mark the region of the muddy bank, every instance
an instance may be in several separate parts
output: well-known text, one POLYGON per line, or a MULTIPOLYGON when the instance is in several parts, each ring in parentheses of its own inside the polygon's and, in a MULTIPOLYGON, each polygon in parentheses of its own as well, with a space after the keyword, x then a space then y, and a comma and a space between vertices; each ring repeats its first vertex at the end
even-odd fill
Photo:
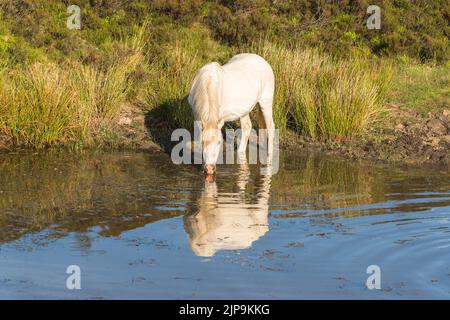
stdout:
POLYGON ((345 155, 354 158, 364 158, 392 162, 401 162, 409 164, 435 164, 450 165, 450 110, 445 110, 434 113, 429 113, 424 116, 413 110, 402 110, 393 106, 390 111, 389 124, 370 133, 365 139, 333 148, 345 155))
POLYGON ((450 109, 422 115, 414 110, 403 110, 392 105, 389 109, 389 115, 385 122, 377 128, 373 128, 361 138, 341 143, 325 143, 309 141, 301 137, 293 138, 289 143, 283 142, 282 147, 286 149, 312 151, 340 156, 352 159, 361 159, 393 163, 399 163, 415 165, 426 164, 436 164, 450 167, 450 109))

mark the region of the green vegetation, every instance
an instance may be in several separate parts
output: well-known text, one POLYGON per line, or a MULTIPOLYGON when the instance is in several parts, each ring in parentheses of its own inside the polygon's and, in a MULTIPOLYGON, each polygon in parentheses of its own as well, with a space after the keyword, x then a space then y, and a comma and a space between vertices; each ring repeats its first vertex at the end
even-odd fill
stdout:
POLYGON ((393 82, 403 84, 395 87, 392 94, 391 101, 403 108, 412 108, 423 114, 440 110, 444 108, 449 108, 450 104, 450 65, 439 65, 409 63, 403 63, 398 66, 393 82))
POLYGON ((193 124, 192 112, 185 98, 188 94, 190 89, 191 83, 197 71, 205 64, 212 61, 219 61, 224 62, 232 56, 232 49, 220 44, 211 38, 207 29, 198 25, 194 25, 189 28, 180 28, 173 40, 162 47, 162 52, 150 60, 146 70, 149 74, 149 81, 144 85, 145 95, 145 102, 146 108, 152 109, 152 115, 164 120, 176 126, 191 128, 193 124))
POLYGON ((277 79, 274 115, 276 125, 283 135, 289 132, 300 134, 315 140, 340 141, 359 136, 384 115, 387 101, 423 110, 448 106, 449 6, 446 1, 376 1, 382 11, 382 30, 368 30, 366 25, 368 1, 313 1, 293 0, 276 2, 267 0, 212 1, 202 0, 109 1, 95 0, 64 1, 60 0, 0 0, 0 139, 12 141, 16 145, 37 147, 57 145, 91 146, 114 145, 121 133, 118 127, 120 115, 126 105, 133 105, 148 116, 176 127, 191 127, 192 115, 185 98, 196 70, 209 61, 226 62, 234 53, 251 51, 261 54, 273 66, 277 79), (82 30, 69 30, 66 26, 68 4, 77 4, 81 7, 82 30))
POLYGON ((106 70, 74 62, 65 64, 61 66, 51 63, 44 64, 37 62, 12 70, 4 69, 0 77, 0 129, 2 133, 12 138, 15 143, 36 147, 59 143, 82 142, 91 143, 93 139, 101 137, 100 133, 110 130, 117 119, 121 106, 125 101, 130 90, 132 83, 128 77, 130 71, 134 70, 144 58, 138 48, 134 48, 133 52, 113 62, 106 70))
POLYGON ((288 49, 284 47, 265 42, 256 51, 266 58, 272 66, 276 75, 277 93, 274 108, 274 118, 278 128, 283 132, 288 129, 315 139, 319 138, 327 140, 342 140, 362 133, 365 128, 383 114, 386 98, 391 82, 391 68, 389 64, 369 60, 356 56, 351 60, 334 58, 328 54, 316 49, 305 49, 296 47, 288 49))

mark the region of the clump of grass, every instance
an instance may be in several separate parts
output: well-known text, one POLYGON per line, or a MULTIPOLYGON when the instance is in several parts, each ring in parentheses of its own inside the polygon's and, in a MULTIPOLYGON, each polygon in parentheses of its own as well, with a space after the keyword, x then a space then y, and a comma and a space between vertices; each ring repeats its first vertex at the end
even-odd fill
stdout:
POLYGON ((289 48, 265 42, 254 46, 256 51, 266 58, 273 67, 276 77, 276 92, 274 104, 274 119, 282 134, 288 128, 315 139, 334 141, 344 140, 359 135, 383 114, 386 97, 390 86, 392 70, 389 65, 371 64, 356 56, 353 60, 336 59, 318 49, 302 48, 289 48))
POLYGON ((61 66, 50 64, 35 63, 16 70, 4 69, 0 75, 0 133, 12 138, 16 144, 38 147, 71 142, 89 144, 98 139, 101 134, 107 133, 108 129, 115 123, 132 83, 130 81, 130 74, 144 60, 140 48, 131 48, 133 52, 116 58, 111 65, 106 68, 100 66, 84 65, 78 62, 69 62, 61 66))
POLYGON ((187 104, 186 97, 189 92, 191 82, 197 69, 202 67, 196 52, 189 52, 182 49, 180 42, 176 42, 173 48, 168 49, 167 54, 164 60, 151 64, 149 68, 150 78, 146 91, 146 101, 150 108, 154 108, 155 114, 158 118, 163 119, 176 126, 180 126, 189 129, 192 125, 192 112, 187 104))
POLYGON ((10 136, 18 143, 33 146, 53 143, 57 141, 73 139, 80 131, 80 125, 76 103, 76 93, 70 79, 64 71, 55 65, 35 63, 20 70, 16 70, 8 74, 6 70, 3 71, 1 79, 0 104, 0 131, 10 136))
POLYGON ((127 95, 133 84, 130 77, 130 73, 138 67, 143 61, 143 56, 140 51, 136 51, 116 60, 105 70, 91 65, 73 64, 70 69, 69 73, 73 78, 76 84, 80 107, 83 112, 83 119, 89 123, 88 127, 91 133, 95 133, 117 120, 124 102, 127 100, 127 95))
POLYGON ((161 53, 156 59, 152 59, 148 66, 149 80, 146 86, 146 99, 147 108, 152 110, 152 114, 161 119, 167 120, 171 125, 182 127, 189 129, 193 128, 193 117, 191 109, 187 102, 187 96, 189 92, 192 81, 196 73, 203 65, 212 61, 225 62, 230 55, 230 49, 214 41, 209 34, 208 30, 195 24, 192 28, 181 29, 178 35, 174 41, 165 45, 161 53))

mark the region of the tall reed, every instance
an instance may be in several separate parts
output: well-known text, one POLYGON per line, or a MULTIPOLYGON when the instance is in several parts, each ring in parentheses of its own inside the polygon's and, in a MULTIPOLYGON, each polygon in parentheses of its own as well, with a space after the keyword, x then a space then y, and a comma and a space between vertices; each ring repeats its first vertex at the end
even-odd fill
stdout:
POLYGON ((268 60, 274 70, 276 78, 276 92, 274 104, 274 118, 277 126, 283 132, 289 128, 314 139, 329 140, 338 140, 347 139, 359 135, 383 114, 384 107, 392 76, 392 70, 389 64, 371 63, 359 57, 355 57, 351 60, 336 59, 319 49, 303 48, 290 48, 265 41, 254 45, 253 50, 259 53, 268 60))

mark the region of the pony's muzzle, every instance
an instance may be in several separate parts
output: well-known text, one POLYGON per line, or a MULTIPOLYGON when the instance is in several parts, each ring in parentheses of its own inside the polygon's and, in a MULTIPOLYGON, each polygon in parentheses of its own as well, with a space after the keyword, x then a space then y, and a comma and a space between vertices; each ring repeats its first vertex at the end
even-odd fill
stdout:
POLYGON ((210 175, 214 174, 216 169, 216 166, 211 164, 205 164, 204 167, 204 173, 210 175))

